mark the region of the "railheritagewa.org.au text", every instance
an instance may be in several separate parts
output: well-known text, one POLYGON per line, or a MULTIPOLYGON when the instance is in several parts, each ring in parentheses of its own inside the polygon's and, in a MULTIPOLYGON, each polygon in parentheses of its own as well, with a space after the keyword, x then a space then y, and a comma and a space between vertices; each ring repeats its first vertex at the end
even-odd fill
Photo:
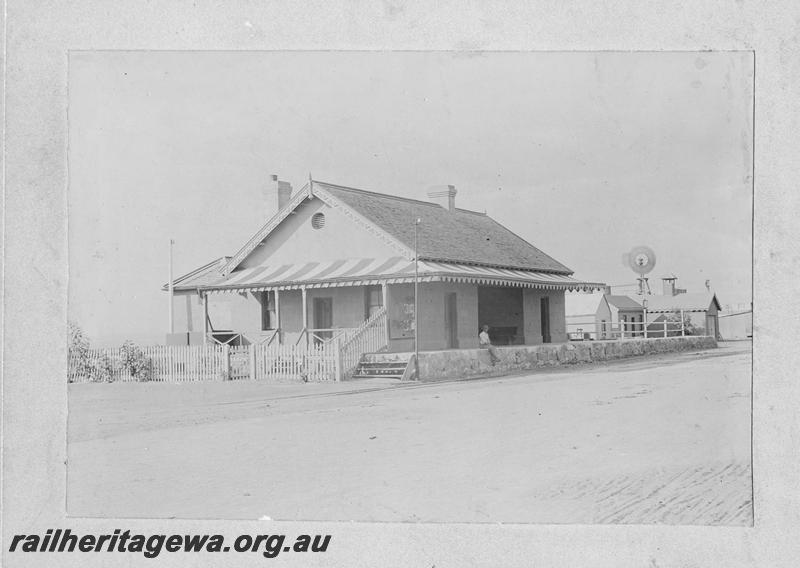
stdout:
POLYGON ((259 553, 266 558, 274 558, 283 553, 326 552, 331 540, 331 535, 299 535, 292 540, 283 535, 275 534, 271 535, 263 534, 256 535, 244 534, 238 536, 232 541, 227 541, 223 535, 215 534, 158 534, 144 535, 126 530, 116 529, 110 534, 75 534, 69 529, 47 529, 44 535, 38 534, 16 534, 10 539, 9 552, 25 553, 40 552, 54 553, 73 552, 139 553, 148 558, 155 558, 163 552, 250 553, 259 553))

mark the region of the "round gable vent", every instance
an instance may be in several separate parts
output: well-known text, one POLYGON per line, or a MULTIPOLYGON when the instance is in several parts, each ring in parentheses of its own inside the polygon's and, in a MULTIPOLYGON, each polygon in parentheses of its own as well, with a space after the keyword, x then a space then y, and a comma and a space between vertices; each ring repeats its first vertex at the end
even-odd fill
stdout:
POLYGON ((322 213, 316 213, 312 216, 311 221, 312 227, 315 229, 322 229, 325 225, 325 215, 322 213))

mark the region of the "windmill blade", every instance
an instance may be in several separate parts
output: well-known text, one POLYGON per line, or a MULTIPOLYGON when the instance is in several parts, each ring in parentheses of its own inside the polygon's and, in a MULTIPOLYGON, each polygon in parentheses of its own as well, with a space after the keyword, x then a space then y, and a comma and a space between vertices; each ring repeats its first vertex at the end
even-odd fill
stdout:
POLYGON ((628 257, 628 265, 633 271, 642 276, 652 271, 656 263, 656 256, 653 250, 649 247, 642 245, 634 247, 626 256, 628 257))

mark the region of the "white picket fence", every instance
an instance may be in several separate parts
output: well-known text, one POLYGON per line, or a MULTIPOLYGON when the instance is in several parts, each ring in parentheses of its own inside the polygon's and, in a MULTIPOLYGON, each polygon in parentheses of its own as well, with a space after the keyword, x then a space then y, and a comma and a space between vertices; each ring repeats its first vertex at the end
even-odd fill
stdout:
POLYGON ((248 349, 250 374, 248 378, 259 381, 281 382, 300 379, 306 382, 315 382, 338 381, 341 376, 337 346, 336 342, 312 344, 306 345, 250 345, 239 349, 248 349))
POLYGON ((120 348, 89 349, 84 357, 74 350, 69 354, 68 375, 69 382, 122 382, 141 381, 186 382, 226 379, 229 375, 227 347, 218 345, 208 346, 158 346, 140 347, 138 351, 141 364, 134 366, 125 363, 126 353, 120 348), (133 371, 138 368, 138 375, 133 371))
POLYGON ((273 382, 287 382, 298 381, 313 382, 336 381, 342 379, 342 369, 340 353, 341 344, 337 341, 323 343, 312 342, 308 345, 253 344, 239 347, 224 345, 186 346, 156 346, 139 348, 140 365, 136 366, 126 364, 124 350, 115 348, 91 349, 82 357, 78 352, 70 352, 68 368, 69 383, 154 381, 176 383, 180 382, 230 380, 251 380, 273 382), (138 374, 131 370, 137 366, 139 370, 138 374))

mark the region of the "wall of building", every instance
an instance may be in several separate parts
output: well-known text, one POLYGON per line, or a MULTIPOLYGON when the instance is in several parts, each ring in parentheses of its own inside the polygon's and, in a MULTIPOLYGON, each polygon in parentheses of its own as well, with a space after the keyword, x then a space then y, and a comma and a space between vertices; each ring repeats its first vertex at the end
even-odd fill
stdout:
POLYGON ((317 198, 305 202, 292 214, 287 217, 270 235, 263 245, 257 247, 242 263, 242 268, 288 264, 295 264, 310 261, 328 261, 349 258, 387 258, 401 255, 398 251, 352 220, 339 211, 330 207, 317 198), (311 224, 311 218, 316 213, 323 213, 325 217, 324 228, 314 229, 311 224))
MULTIPOLYGON (((455 293, 457 304, 457 327, 458 349, 478 347, 479 317, 478 285, 457 283, 421 283, 420 288, 420 350, 446 349, 447 343, 447 330, 445 324, 446 293, 455 293)), ((516 299, 514 293, 493 295, 492 319, 487 325, 494 326, 518 325, 526 345, 541 343, 539 303, 541 297, 550 296, 551 338, 554 343, 567 341, 564 310, 564 293, 560 291, 543 291, 528 289, 508 289, 517 291, 516 299), (505 306, 498 303, 503 297, 510 304, 505 306)), ((257 338, 265 335, 261 329, 261 304, 258 293, 213 293, 208 296, 209 319, 213 330, 231 330, 257 338)), ((365 287, 336 287, 321 289, 308 289, 307 294, 308 326, 313 327, 313 298, 332 297, 334 328, 351 328, 359 326, 365 319, 365 287)), ((302 294, 300 290, 280 291, 280 318, 283 343, 296 342, 303 328, 302 315, 302 294)), ((180 293, 175 300, 176 332, 203 332, 203 304, 195 293, 180 293)), ((399 310, 408 298, 413 304, 413 284, 394 284, 387 287, 389 319, 399 317, 399 310)), ((403 338, 391 332, 389 349, 394 352, 408 352, 414 349, 413 335, 403 338)))
POLYGON ((610 314, 602 314, 601 318, 595 313, 567 315, 565 319, 566 321, 567 334, 570 339, 602 339, 602 331, 601 320, 605 319, 606 325, 606 335, 609 335, 610 329, 610 314))
POLYGON ((550 317, 551 335, 553 343, 563 342, 567 341, 565 308, 564 291, 551 291, 546 291, 546 295, 550 297, 550 317))
MULTIPOLYGON (((314 298, 332 298, 332 310, 333 328, 352 328, 357 327, 363 323, 365 314, 364 301, 365 287, 333 287, 321 289, 307 289, 307 315, 309 328, 314 328, 314 298)), ((302 292, 298 290, 284 290, 280 293, 279 307, 283 344, 295 343, 299 338, 303 328, 302 313, 302 292)))
MULTIPOLYGON (((255 340, 271 334, 262 330, 260 292, 243 294, 237 293, 213 293, 208 296, 209 319, 213 330, 230 330, 244 334, 255 340)), ((314 298, 331 298, 333 309, 333 328, 350 328, 357 327, 363 323, 365 314, 365 287, 336 287, 323 289, 309 289, 307 293, 307 314, 309 328, 314 326, 313 312, 314 298)), ((283 343, 297 341, 303 328, 302 313, 302 294, 300 290, 284 290, 279 293, 280 322, 283 343)), ((203 332, 203 302, 196 293, 181 292, 176 294, 174 305, 176 332, 203 332)))
POLYGON ((281 337, 281 341, 285 344, 294 344, 298 339, 303 328, 302 313, 302 294, 300 290, 283 290, 279 292, 279 302, 281 337))
MULTIPOLYGON (((414 343, 413 336, 409 331, 403 332, 403 326, 400 321, 413 318, 412 314, 405 312, 403 309, 404 304, 413 304, 414 287, 413 284, 394 284, 387 287, 387 315, 390 324, 389 329, 389 351, 396 352, 410 352, 414 350, 414 343), (402 337, 404 332, 406 337, 402 337)), ((406 328, 411 323, 406 322, 406 328)))
POLYGON ((199 295, 194 292, 182 292, 175 292, 173 300, 173 319, 175 331, 179 333, 203 331, 203 305, 199 295))
MULTIPOLYGON (((420 283, 419 317, 420 337, 420 350, 445 349, 447 345, 447 331, 445 325, 445 310, 446 294, 456 292, 458 348, 473 348, 478 346, 478 299, 477 286, 471 284, 451 283, 420 283)), ((408 299, 413 299, 414 289, 413 284, 389 285, 387 292, 389 308, 388 313, 390 319, 400 318, 399 308, 408 299)), ((395 352, 408 352, 414 349, 413 337, 399 338, 394 332, 390 338, 389 350, 395 352)))
POLYGON ((752 311, 741 311, 743 312, 725 314, 721 312, 718 317, 719 333, 722 340, 733 340, 744 339, 752 337, 752 311))
POLYGON ((496 348, 501 360, 495 365, 491 365, 488 351, 481 349, 474 349, 426 352, 419 355, 420 380, 438 380, 502 374, 558 365, 598 362, 658 353, 717 348, 716 339, 709 337, 671 337, 669 338, 639 339, 621 341, 581 342, 527 346, 513 346, 496 348))
POLYGON ((257 293, 245 292, 235 293, 216 293, 208 295, 208 312, 211 328, 216 331, 223 330, 229 330, 238 332, 255 331, 261 331, 261 303, 257 293))
MULTIPOLYGON (((513 327, 517 329, 518 339, 515 343, 524 343, 523 292, 523 288, 507 287, 498 287, 478 286, 478 318, 480 326, 489 325, 492 329, 513 327)), ((490 335, 496 343, 495 334, 490 329, 490 335)))
MULTIPOLYGON (((257 295, 252 293, 216 293, 208 295, 208 313, 211 326, 209 330, 220 330, 253 331, 261 329, 261 305, 257 295)), ((175 292, 173 308, 175 332, 190 332, 201 333, 205 330, 203 320, 204 314, 203 301, 196 292, 175 292)))
POLYGON ((618 309, 617 318, 617 330, 624 331, 626 337, 644 335, 644 329, 645 315, 643 309, 631 308, 618 309))
POLYGON ((543 343, 541 331, 541 298, 550 297, 550 324, 551 342, 556 343, 567 341, 566 322, 564 291, 529 289, 525 288, 523 294, 524 343, 529 346, 543 343))
MULTIPOLYGON (((446 293, 456 293, 458 348, 473 348, 478 346, 477 286, 469 284, 447 283, 421 283, 420 288, 420 349, 444 349, 447 344, 447 332, 444 321, 446 293)), ((365 319, 365 287, 342 287, 341 288, 309 289, 307 294, 309 326, 313 326, 313 298, 331 297, 333 306, 333 327, 338 328, 350 328, 359 326, 365 319)), ((296 341, 302 328, 302 304, 300 291, 282 291, 280 298, 281 323, 284 344, 296 341)), ((402 306, 407 300, 413 304, 414 284, 392 284, 387 287, 388 314, 389 320, 402 318, 402 306)), ((389 350, 395 352, 409 352, 414 350, 413 334, 404 338, 398 333, 399 328, 395 325, 389 339, 389 350)))
POLYGON ((365 320, 365 286, 357 287, 341 287, 321 289, 311 289, 307 291, 308 311, 308 327, 314 327, 313 309, 314 303, 314 298, 332 298, 332 319, 334 328, 352 328, 360 326, 365 320))
MULTIPOLYGON (((261 328, 261 304, 258 293, 210 293, 208 299, 209 331, 233 331, 239 333, 245 333, 256 339, 263 334, 261 328)), ((175 332, 181 336, 180 343, 185 344, 187 335, 190 344, 202 344, 204 340, 204 310, 202 298, 195 292, 176 291, 173 302, 173 312, 175 332)), ((173 337, 172 343, 177 343, 178 339, 173 337)))
POLYGON ((608 304, 605 300, 600 302, 595 316, 597 323, 596 331, 598 332, 594 339, 608 339, 612 337, 611 330, 612 332, 613 314, 608 304), (605 331, 603 328, 603 324, 605 321, 605 331))

